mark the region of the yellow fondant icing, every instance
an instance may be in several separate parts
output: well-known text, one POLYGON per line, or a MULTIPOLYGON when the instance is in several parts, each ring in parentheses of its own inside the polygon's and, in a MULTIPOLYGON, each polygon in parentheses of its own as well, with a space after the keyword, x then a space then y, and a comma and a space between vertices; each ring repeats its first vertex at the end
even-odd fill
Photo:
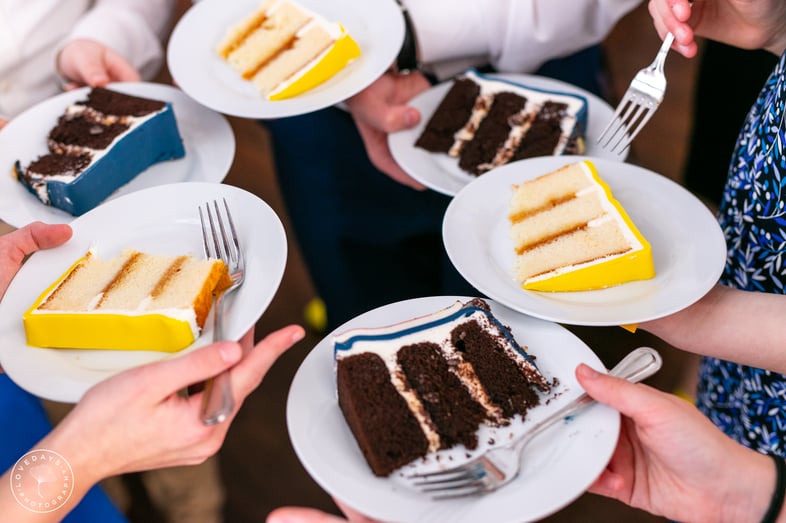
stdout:
POLYGON ((268 97, 270 101, 275 101, 293 97, 313 88, 328 80, 361 54, 360 48, 355 41, 341 25, 341 35, 323 57, 307 71, 281 90, 273 91, 268 97))
POLYGON ((613 196, 609 187, 600 177, 594 164, 588 160, 584 160, 584 164, 588 167, 594 180, 602 187, 609 201, 617 210, 625 223, 630 229, 642 247, 637 250, 613 257, 607 260, 582 267, 549 277, 540 279, 522 284, 522 288, 529 290, 556 292, 581 291, 600 289, 632 281, 649 279, 655 276, 651 246, 634 224, 622 206, 613 196))
POLYGON ((36 309, 76 266, 83 262, 85 258, 81 258, 40 295, 33 305, 22 315, 28 345, 50 348, 139 350, 174 352, 181 350, 191 344, 195 339, 190 323, 157 313, 134 315, 127 315, 108 313, 43 312, 35 313, 36 309))

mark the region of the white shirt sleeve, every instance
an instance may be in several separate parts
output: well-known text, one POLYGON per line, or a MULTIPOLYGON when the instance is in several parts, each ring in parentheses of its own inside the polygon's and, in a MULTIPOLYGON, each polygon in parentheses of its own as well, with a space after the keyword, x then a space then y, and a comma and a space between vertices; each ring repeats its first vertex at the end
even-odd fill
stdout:
POLYGON ((417 40, 420 62, 437 67, 441 63, 463 61, 478 65, 489 63, 501 72, 530 73, 550 59, 565 56, 589 46, 601 42, 619 19, 643 1, 641 0, 404 0, 412 20, 417 40))
POLYGON ((164 51, 162 43, 170 28, 174 12, 175 0, 97 0, 92 8, 86 12, 70 33, 67 40, 78 38, 88 38, 98 41, 122 55, 138 70, 144 79, 151 79, 157 74, 163 62, 164 51))

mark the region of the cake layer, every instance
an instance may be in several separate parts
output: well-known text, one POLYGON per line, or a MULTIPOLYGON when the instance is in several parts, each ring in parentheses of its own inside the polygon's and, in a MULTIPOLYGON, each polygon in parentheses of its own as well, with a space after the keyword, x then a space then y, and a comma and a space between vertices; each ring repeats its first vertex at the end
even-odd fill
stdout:
POLYGON ((171 105, 164 102, 129 95, 101 88, 93 88, 86 99, 70 106, 50 133, 48 143, 50 153, 39 157, 24 168, 20 162, 15 162, 14 171, 17 179, 42 202, 77 216, 90 210, 106 199, 109 195, 155 163, 183 157, 185 152, 171 105))
POLYGON ((296 5, 290 2, 277 2, 266 5, 264 21, 255 29, 228 55, 227 62, 240 72, 243 78, 248 79, 252 78, 263 66, 284 49, 293 44, 296 33, 312 19, 308 14, 296 5))
POLYGON ((517 414, 523 415, 540 401, 536 391, 547 392, 550 386, 526 353, 514 340, 511 333, 494 318, 485 302, 476 299, 464 304, 457 302, 452 306, 429 315, 386 327, 350 330, 334 338, 339 403, 349 426, 374 473, 383 476, 427 453, 461 444, 470 450, 477 446, 477 431, 481 424, 501 425, 517 414), (407 424, 416 423, 418 436, 413 436, 409 424, 406 437, 392 435, 399 430, 388 416, 389 411, 396 420, 407 418, 407 424), (387 395, 395 392, 395 400, 381 398, 383 389, 387 395), (374 379, 367 377, 373 371, 374 379))
POLYGON ((113 258, 104 260, 90 252, 71 267, 37 299, 23 316, 28 345, 57 348, 148 350, 173 352, 189 346, 199 334, 209 312, 214 291, 226 288, 230 283, 226 267, 222 261, 197 259, 187 256, 157 256, 128 250, 113 258))
POLYGON ((229 30, 217 47, 217 52, 247 80, 251 80, 258 91, 270 100, 279 100, 298 95, 322 83, 331 77, 360 55, 360 50, 357 44, 340 24, 330 23, 318 14, 303 7, 291 0, 270 0, 229 30))
POLYGON ((339 406, 352 431, 365 458, 376 475, 387 476, 396 469, 427 453, 429 449, 429 442, 422 430, 418 421, 403 397, 391 382, 387 366, 380 356, 370 353, 366 353, 344 358, 341 364, 337 366, 337 385, 339 406), (379 453, 377 449, 385 449, 379 453))
POLYGON ((422 133, 418 138, 415 145, 431 152, 449 153, 456 140, 454 135, 462 129, 470 118, 476 100, 480 92, 480 85, 468 78, 457 78, 428 121, 422 133))
POLYGON ((655 275, 650 245, 637 229, 608 187, 600 178, 592 162, 585 160, 559 169, 514 187, 509 215, 511 222, 510 234, 516 253, 514 273, 524 289, 548 291, 573 291, 599 289, 638 279, 648 279, 655 275))
POLYGON ((568 154, 580 154, 584 152, 584 135, 587 117, 587 103, 583 96, 540 89, 481 75, 474 71, 469 71, 456 79, 430 118, 415 145, 433 152, 445 152, 459 159, 459 168, 476 176, 508 162, 536 156, 568 154))
POLYGON ((459 167, 473 174, 480 174, 495 166, 494 160, 498 157, 498 152, 506 143, 513 128, 512 117, 520 113, 524 108, 527 102, 526 98, 510 92, 502 92, 495 95, 487 116, 483 119, 475 132, 473 137, 462 149, 459 160, 459 167))

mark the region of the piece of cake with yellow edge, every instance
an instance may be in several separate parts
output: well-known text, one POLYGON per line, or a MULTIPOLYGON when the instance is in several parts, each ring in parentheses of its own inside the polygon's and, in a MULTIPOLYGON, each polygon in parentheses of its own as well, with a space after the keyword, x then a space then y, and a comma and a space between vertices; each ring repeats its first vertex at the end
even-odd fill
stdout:
POLYGON ((221 260, 199 259, 189 256, 166 256, 147 254, 129 248, 111 259, 102 259, 91 249, 43 292, 23 316, 27 343, 32 346, 54 348, 140 350, 176 352, 190 345, 199 336, 213 302, 213 294, 232 284, 226 266, 221 260))
POLYGON ((523 289, 543 291, 584 291, 604 288, 636 280, 645 280, 655 276, 651 247, 632 221, 623 207, 613 196, 609 187, 600 177, 594 164, 589 159, 567 165, 557 170, 513 187, 509 216, 511 223, 510 235, 516 252, 514 272, 523 289))
POLYGON ((330 22, 320 15, 291 0, 265 0, 257 10, 230 28, 216 49, 219 55, 229 63, 243 78, 252 82, 259 92, 272 101, 294 97, 321 84, 336 74, 361 54, 360 48, 341 24, 330 22))

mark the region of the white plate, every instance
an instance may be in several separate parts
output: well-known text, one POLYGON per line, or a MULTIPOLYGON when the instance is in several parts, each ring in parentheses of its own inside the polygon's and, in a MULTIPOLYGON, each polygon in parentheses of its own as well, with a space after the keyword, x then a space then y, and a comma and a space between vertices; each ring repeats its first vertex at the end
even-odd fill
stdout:
MULTIPOLYGON (((433 113, 452 85, 450 81, 439 84, 415 97, 409 104, 421 111, 422 119, 416 127, 389 135, 388 140, 391 153, 399 165, 412 177, 427 187, 451 197, 477 178, 458 167, 458 160, 445 154, 432 153, 414 145, 433 113)), ((558 80, 534 75, 492 74, 488 77, 508 80, 535 88, 562 92, 584 96, 587 101, 587 111, 586 150, 587 155, 624 161, 628 153, 627 148, 622 155, 605 150, 596 143, 604 128, 613 115, 614 109, 602 99, 580 88, 558 80)))
MULTIPOLYGON (((239 339, 259 318, 272 300, 282 278, 287 256, 287 242, 282 224, 271 208, 255 195, 233 186, 211 183, 184 182, 145 189, 105 203, 73 221, 73 238, 61 247, 36 253, 25 263, 0 304, 0 363, 12 380, 35 395, 57 401, 76 402, 88 388, 115 373, 137 365, 178 355, 151 351, 72 350, 32 348, 26 344, 22 315, 46 287, 95 244, 102 256, 114 256, 127 247, 155 254, 202 256, 202 237, 197 208, 201 203, 224 197, 229 204, 246 260, 247 276, 243 286, 227 299, 225 329, 228 339, 239 339)), ((186 351, 209 343, 212 338, 212 315, 207 320, 201 336, 186 351)))
POLYGON ((245 80, 215 52, 215 47, 225 35, 226 30, 253 12, 259 6, 259 0, 202 0, 189 9, 176 25, 169 42, 167 55, 168 65, 175 82, 188 94, 202 104, 223 113, 248 118, 275 118, 308 113, 340 102, 362 90, 384 73, 395 60, 403 42, 404 24, 400 9, 393 0, 332 0, 328 2, 317 0, 299 0, 300 4, 319 13, 329 20, 341 23, 360 47, 362 55, 324 83, 296 97, 278 101, 267 101, 254 87, 251 82, 245 80))
POLYGON ((724 268, 726 256, 725 240, 717 220, 705 205, 682 186, 659 174, 630 164, 599 158, 589 158, 596 164, 599 173, 652 247, 656 276, 649 280, 631 282, 605 289, 581 292, 540 292, 523 290, 513 278, 514 255, 509 233, 508 210, 512 184, 530 179, 587 157, 543 157, 511 163, 486 173, 459 192, 447 207, 443 223, 443 240, 449 257, 460 273, 479 291, 511 308, 536 317, 568 324, 603 326, 637 323, 669 315, 697 301, 716 283, 724 268))
MULTIPOLYGON (((334 334, 350 328, 387 325, 432 312, 470 298, 451 296, 440 296, 415 299, 391 304, 363 314, 341 326, 319 343, 303 361, 292 382, 287 405, 287 422, 294 449, 307 471, 326 491, 364 514, 386 521, 409 522, 472 522, 501 523, 540 519, 569 504, 586 490, 605 467, 615 448, 620 425, 618 412, 601 405, 592 405, 565 425, 550 429, 548 436, 534 440, 525 452, 523 472, 509 485, 489 495, 453 500, 435 501, 409 487, 402 475, 414 469, 405 467, 384 478, 375 477, 363 457, 337 404, 332 338, 334 334)), ((493 312, 504 324, 509 325, 520 344, 526 345, 547 379, 560 378, 556 390, 548 395, 549 400, 528 413, 526 422, 515 423, 517 432, 548 415, 582 392, 573 371, 581 361, 599 370, 604 368, 597 356, 578 338, 559 325, 525 316, 489 301, 493 312)), ((456 449, 454 463, 467 458, 463 446, 456 449)), ((496 442, 507 439, 498 433, 496 442)), ((482 444, 470 457, 484 449, 482 444)))
MULTIPOLYGON (((107 87, 120 92, 171 102, 186 152, 186 157, 153 165, 109 196, 106 201, 145 188, 182 181, 201 182, 222 182, 234 159, 235 141, 232 129, 223 116, 198 104, 178 89, 167 85, 150 83, 115 83, 107 87)), ((9 174, 15 161, 19 160, 25 165, 47 151, 47 136, 69 104, 86 98, 89 88, 81 88, 58 95, 34 106, 12 120, 0 133, 0 172, 6 175, 0 177, 0 219, 16 227, 38 220, 50 223, 67 223, 73 220, 73 216, 59 209, 43 204, 9 174)))

